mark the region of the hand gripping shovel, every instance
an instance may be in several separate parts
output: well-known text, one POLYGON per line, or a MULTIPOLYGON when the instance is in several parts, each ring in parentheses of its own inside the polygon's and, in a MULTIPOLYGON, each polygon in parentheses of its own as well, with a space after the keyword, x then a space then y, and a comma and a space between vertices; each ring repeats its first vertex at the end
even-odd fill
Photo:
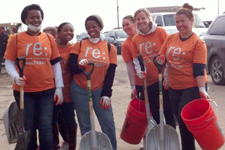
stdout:
MULTIPOLYGON (((146 137, 148 137, 149 133, 153 127, 154 127, 158 124, 156 122, 150 114, 149 98, 148 98, 147 83, 145 78, 144 81, 144 92, 145 102, 146 112, 147 116, 148 126, 145 136, 146 137)), ((141 55, 139 54, 137 57, 139 61, 141 68, 142 71, 146 70, 145 69, 143 60, 141 55)), ((145 137, 144 143, 144 149, 147 150, 145 147, 145 146, 147 143, 148 142, 146 138, 145 137)))
POLYGON ((83 70, 83 72, 86 76, 87 80, 87 85, 88 91, 89 103, 90 119, 91 127, 91 131, 88 132, 83 135, 80 142, 80 150, 112 150, 112 147, 109 138, 103 133, 96 131, 95 130, 94 114, 93 109, 92 95, 91 90, 91 82, 90 77, 94 69, 94 63, 90 62, 87 64, 92 66, 92 68, 90 72, 85 72, 85 70, 83 70))
MULTIPOLYGON (((20 116, 20 125, 21 125, 19 129, 17 130, 19 131, 18 136, 18 140, 16 145, 15 150, 26 150, 29 143, 30 135, 30 131, 26 131, 24 128, 24 91, 22 85, 20 88, 20 114, 19 112, 20 116)), ((16 59, 16 64, 19 70, 20 77, 23 77, 23 72, 25 65, 25 57, 20 57, 16 59)))
POLYGON ((158 70, 159 80, 159 90, 160 94, 159 97, 159 101, 160 109, 159 107, 160 119, 160 124, 156 126, 149 132, 148 136, 146 136, 146 140, 148 141, 146 144, 146 150, 180 150, 180 147, 178 135, 175 129, 171 126, 164 124, 163 117, 163 106, 162 83, 162 71, 163 65, 160 65, 156 63, 154 58, 154 63, 158 70))

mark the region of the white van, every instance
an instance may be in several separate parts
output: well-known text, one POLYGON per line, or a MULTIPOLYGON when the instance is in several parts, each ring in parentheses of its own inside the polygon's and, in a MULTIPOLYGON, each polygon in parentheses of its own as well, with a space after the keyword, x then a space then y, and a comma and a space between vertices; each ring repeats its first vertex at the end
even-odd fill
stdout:
MULTIPOLYGON (((174 16, 175 16, 175 12, 163 12, 161 13, 151 13, 151 16, 153 20, 157 25, 162 27, 165 28, 165 29, 169 34, 174 33, 179 31, 177 30, 174 16)), ((207 28, 199 16, 194 12, 193 11, 194 15, 194 21, 193 30, 196 34, 200 36, 204 34, 205 32, 206 34, 207 28)))

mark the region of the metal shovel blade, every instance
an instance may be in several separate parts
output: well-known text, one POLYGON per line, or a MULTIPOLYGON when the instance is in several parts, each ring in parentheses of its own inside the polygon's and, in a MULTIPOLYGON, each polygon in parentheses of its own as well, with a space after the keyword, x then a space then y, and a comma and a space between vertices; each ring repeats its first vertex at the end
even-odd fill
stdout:
POLYGON ((24 128, 24 114, 23 110, 20 110, 19 115, 20 113, 20 121, 19 125, 20 123, 20 128, 18 128, 18 140, 16 145, 15 150, 26 150, 28 146, 30 138, 30 130, 28 131, 27 132, 24 128))
POLYGON ((151 129, 155 127, 156 125, 157 127, 157 124, 155 120, 154 121, 153 117, 150 117, 150 119, 147 130, 146 135, 148 135, 151 129))
POLYGON ((92 147, 93 144, 91 142, 93 141, 92 137, 92 133, 90 132, 94 132, 92 131, 90 131, 86 133, 82 136, 80 143, 80 147, 79 150, 112 150, 112 148, 109 138, 103 133, 96 131, 94 131, 96 133, 96 137, 97 147, 92 147))
POLYGON ((146 135, 145 149, 148 150, 180 150, 179 138, 177 133, 175 129, 172 127, 168 125, 164 124, 163 126, 159 124, 150 130, 149 134, 146 135), (160 129, 161 131, 163 127, 163 134, 162 138, 164 139, 161 139, 160 133, 160 129))
POLYGON ((9 144, 16 143, 18 138, 18 124, 20 116, 19 115, 19 110, 15 101, 14 102, 13 101, 5 111, 3 116, 3 120, 6 133, 8 141, 9 144))

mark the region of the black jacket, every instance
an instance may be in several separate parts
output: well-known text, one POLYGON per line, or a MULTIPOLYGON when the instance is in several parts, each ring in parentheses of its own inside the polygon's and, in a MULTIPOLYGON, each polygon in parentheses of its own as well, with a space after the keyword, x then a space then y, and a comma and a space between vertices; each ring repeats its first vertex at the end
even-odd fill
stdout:
POLYGON ((9 36, 5 33, 4 34, 0 34, 0 55, 4 55, 4 53, 6 49, 7 44, 9 36))

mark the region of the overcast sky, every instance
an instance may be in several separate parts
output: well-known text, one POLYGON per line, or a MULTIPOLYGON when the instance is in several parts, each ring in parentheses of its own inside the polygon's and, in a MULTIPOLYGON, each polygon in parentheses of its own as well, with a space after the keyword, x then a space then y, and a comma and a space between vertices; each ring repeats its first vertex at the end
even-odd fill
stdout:
MULTIPOLYGON (((85 31, 84 22, 87 17, 92 14, 97 14, 101 16, 104 23, 104 27, 103 32, 110 30, 117 26, 117 0, 1 0, 0 7, 0 23, 13 22, 21 22, 20 17, 21 12, 24 7, 30 4, 34 3, 39 4, 42 8, 44 12, 44 18, 43 22, 42 27, 51 26, 57 26, 61 23, 66 21, 72 23, 75 29, 75 34, 80 34, 85 31)), ((133 15, 136 10, 140 8, 158 6, 182 6, 186 2, 195 7, 205 7, 205 10, 200 13, 200 17, 204 20, 212 20, 218 13, 218 0, 156 0, 118 0, 119 8, 119 21, 120 27, 122 18, 127 15, 133 15)), ((219 0, 219 9, 220 13, 225 12, 225 0, 219 0)))

